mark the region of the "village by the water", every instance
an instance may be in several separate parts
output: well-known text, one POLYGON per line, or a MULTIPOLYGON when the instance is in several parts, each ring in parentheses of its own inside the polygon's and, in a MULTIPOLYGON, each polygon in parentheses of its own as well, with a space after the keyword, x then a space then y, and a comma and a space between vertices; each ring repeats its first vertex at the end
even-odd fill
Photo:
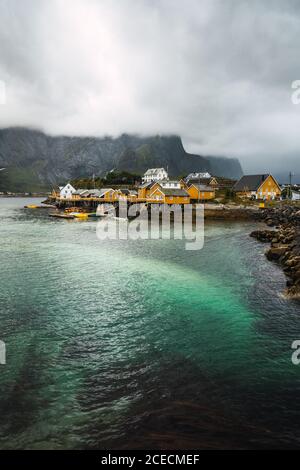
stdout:
MULTIPOLYGON (((101 216, 108 212, 110 206, 118 207, 120 202, 125 202, 129 205, 141 203, 149 207, 153 205, 183 206, 187 204, 204 203, 207 210, 217 210, 229 208, 264 208, 266 204, 285 200, 300 201, 300 186, 289 184, 281 185, 272 174, 243 175, 239 181, 233 179, 211 175, 210 172, 192 173, 180 179, 170 178, 165 168, 153 168, 147 170, 142 177, 128 174, 124 176, 113 171, 108 173, 104 179, 112 183, 109 187, 99 187, 99 178, 97 182, 95 177, 85 179, 88 187, 77 187, 76 182, 68 181, 63 185, 53 189, 48 195, 45 207, 51 207, 56 210, 50 213, 50 217, 73 218, 84 218, 101 216)), ((40 207, 33 204, 27 207, 33 209, 40 207)))

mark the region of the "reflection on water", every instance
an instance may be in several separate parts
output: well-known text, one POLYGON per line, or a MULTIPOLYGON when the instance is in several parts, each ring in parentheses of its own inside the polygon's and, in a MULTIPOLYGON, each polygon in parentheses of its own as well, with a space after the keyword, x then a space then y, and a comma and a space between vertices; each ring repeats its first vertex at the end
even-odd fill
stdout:
POLYGON ((0 199, 0 293, 1 339, 7 344, 7 366, 0 366, 0 448, 104 448, 117 447, 196 448, 299 447, 299 369, 291 364, 291 344, 300 334, 299 303, 285 300, 281 295, 285 281, 282 271, 264 258, 264 247, 249 237, 251 224, 207 223, 204 250, 191 252, 184 250, 184 240, 97 241, 95 222, 62 221, 48 218, 46 211, 30 211, 21 209, 28 201, 0 199))

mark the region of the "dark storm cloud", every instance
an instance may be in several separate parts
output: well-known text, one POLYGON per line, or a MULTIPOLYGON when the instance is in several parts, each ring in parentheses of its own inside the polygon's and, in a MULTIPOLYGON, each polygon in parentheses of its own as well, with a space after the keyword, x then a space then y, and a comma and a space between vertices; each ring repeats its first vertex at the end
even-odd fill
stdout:
POLYGON ((281 169, 283 160, 290 160, 296 167, 300 146, 298 131, 300 120, 300 107, 291 103, 291 83, 299 78, 300 1, 190 0, 184 2, 173 0, 126 0, 114 1, 102 0, 0 0, 0 79, 6 84, 6 105, 0 107, 0 126, 23 125, 41 127, 50 133, 85 135, 119 134, 123 132, 154 133, 177 133, 181 135, 188 150, 199 153, 238 156, 246 169, 264 171, 271 167, 281 169))

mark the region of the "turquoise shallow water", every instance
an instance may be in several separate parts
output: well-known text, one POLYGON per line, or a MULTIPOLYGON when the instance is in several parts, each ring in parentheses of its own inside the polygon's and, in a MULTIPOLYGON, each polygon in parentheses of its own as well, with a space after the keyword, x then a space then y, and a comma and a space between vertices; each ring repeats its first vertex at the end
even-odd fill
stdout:
POLYGON ((49 219, 46 211, 29 211, 21 208, 28 202, 23 199, 0 199, 0 292, 1 338, 7 345, 7 364, 0 367, 0 448, 80 448, 143 447, 300 447, 299 416, 300 368, 291 364, 291 342, 300 337, 299 303, 287 300, 281 295, 286 281, 280 269, 266 260, 264 254, 265 247, 248 236, 254 225, 247 223, 206 223, 204 250, 187 252, 181 240, 98 241, 96 237, 96 223, 49 219))

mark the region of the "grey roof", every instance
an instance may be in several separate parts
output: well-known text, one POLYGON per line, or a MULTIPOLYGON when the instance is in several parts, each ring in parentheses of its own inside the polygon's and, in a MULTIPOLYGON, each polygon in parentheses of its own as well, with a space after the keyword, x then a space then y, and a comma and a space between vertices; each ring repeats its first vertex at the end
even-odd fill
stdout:
POLYGON ((203 185, 209 185, 212 179, 212 177, 208 178, 192 178, 188 180, 187 179, 188 184, 198 184, 196 183, 203 185))
POLYGON ((79 195, 84 192, 89 191, 88 189, 77 189, 74 194, 77 195, 79 195))
POLYGON ((93 195, 97 197, 98 197, 99 191, 98 189, 81 189, 77 190, 75 194, 77 194, 82 195, 86 193, 86 195, 93 195))
POLYGON ((199 190, 205 192, 213 192, 214 190, 214 188, 210 186, 204 185, 206 184, 200 184, 192 183, 191 186, 193 186, 197 188, 199 190))
POLYGON ((163 180, 158 181, 158 184, 178 184, 181 182, 177 180, 173 180, 165 179, 163 180))
POLYGON ((262 184, 270 175, 268 174, 261 174, 259 175, 246 175, 244 176, 235 184, 233 189, 238 192, 249 191, 257 191, 262 184))
POLYGON ((146 188, 150 187, 149 188, 153 185, 157 183, 154 181, 150 182, 146 182, 140 185, 139 188, 142 189, 146 188))
POLYGON ((164 195, 169 196, 189 196, 189 195, 185 190, 176 188, 172 189, 173 188, 159 188, 159 189, 164 195))
POLYGON ((105 193, 111 191, 115 191, 111 188, 102 188, 99 190, 99 194, 100 193, 98 197, 102 197, 105 193))
POLYGON ((90 189, 89 194, 90 194, 95 197, 100 197, 101 195, 101 190, 95 189, 91 190, 90 189))
POLYGON ((81 189, 77 190, 75 194, 82 195, 82 194, 86 194, 87 196, 102 197, 106 192, 111 191, 112 191, 112 188, 102 188, 100 189, 81 189))
POLYGON ((217 182, 218 187, 223 189, 225 188, 232 189, 235 184, 236 184, 237 180, 235 179, 228 178, 224 177, 214 176, 213 177, 217 182))
POLYGON ((121 189, 117 190, 120 191, 123 195, 130 196, 136 196, 138 195, 137 191, 128 189, 129 188, 123 188, 125 189, 121 189))

